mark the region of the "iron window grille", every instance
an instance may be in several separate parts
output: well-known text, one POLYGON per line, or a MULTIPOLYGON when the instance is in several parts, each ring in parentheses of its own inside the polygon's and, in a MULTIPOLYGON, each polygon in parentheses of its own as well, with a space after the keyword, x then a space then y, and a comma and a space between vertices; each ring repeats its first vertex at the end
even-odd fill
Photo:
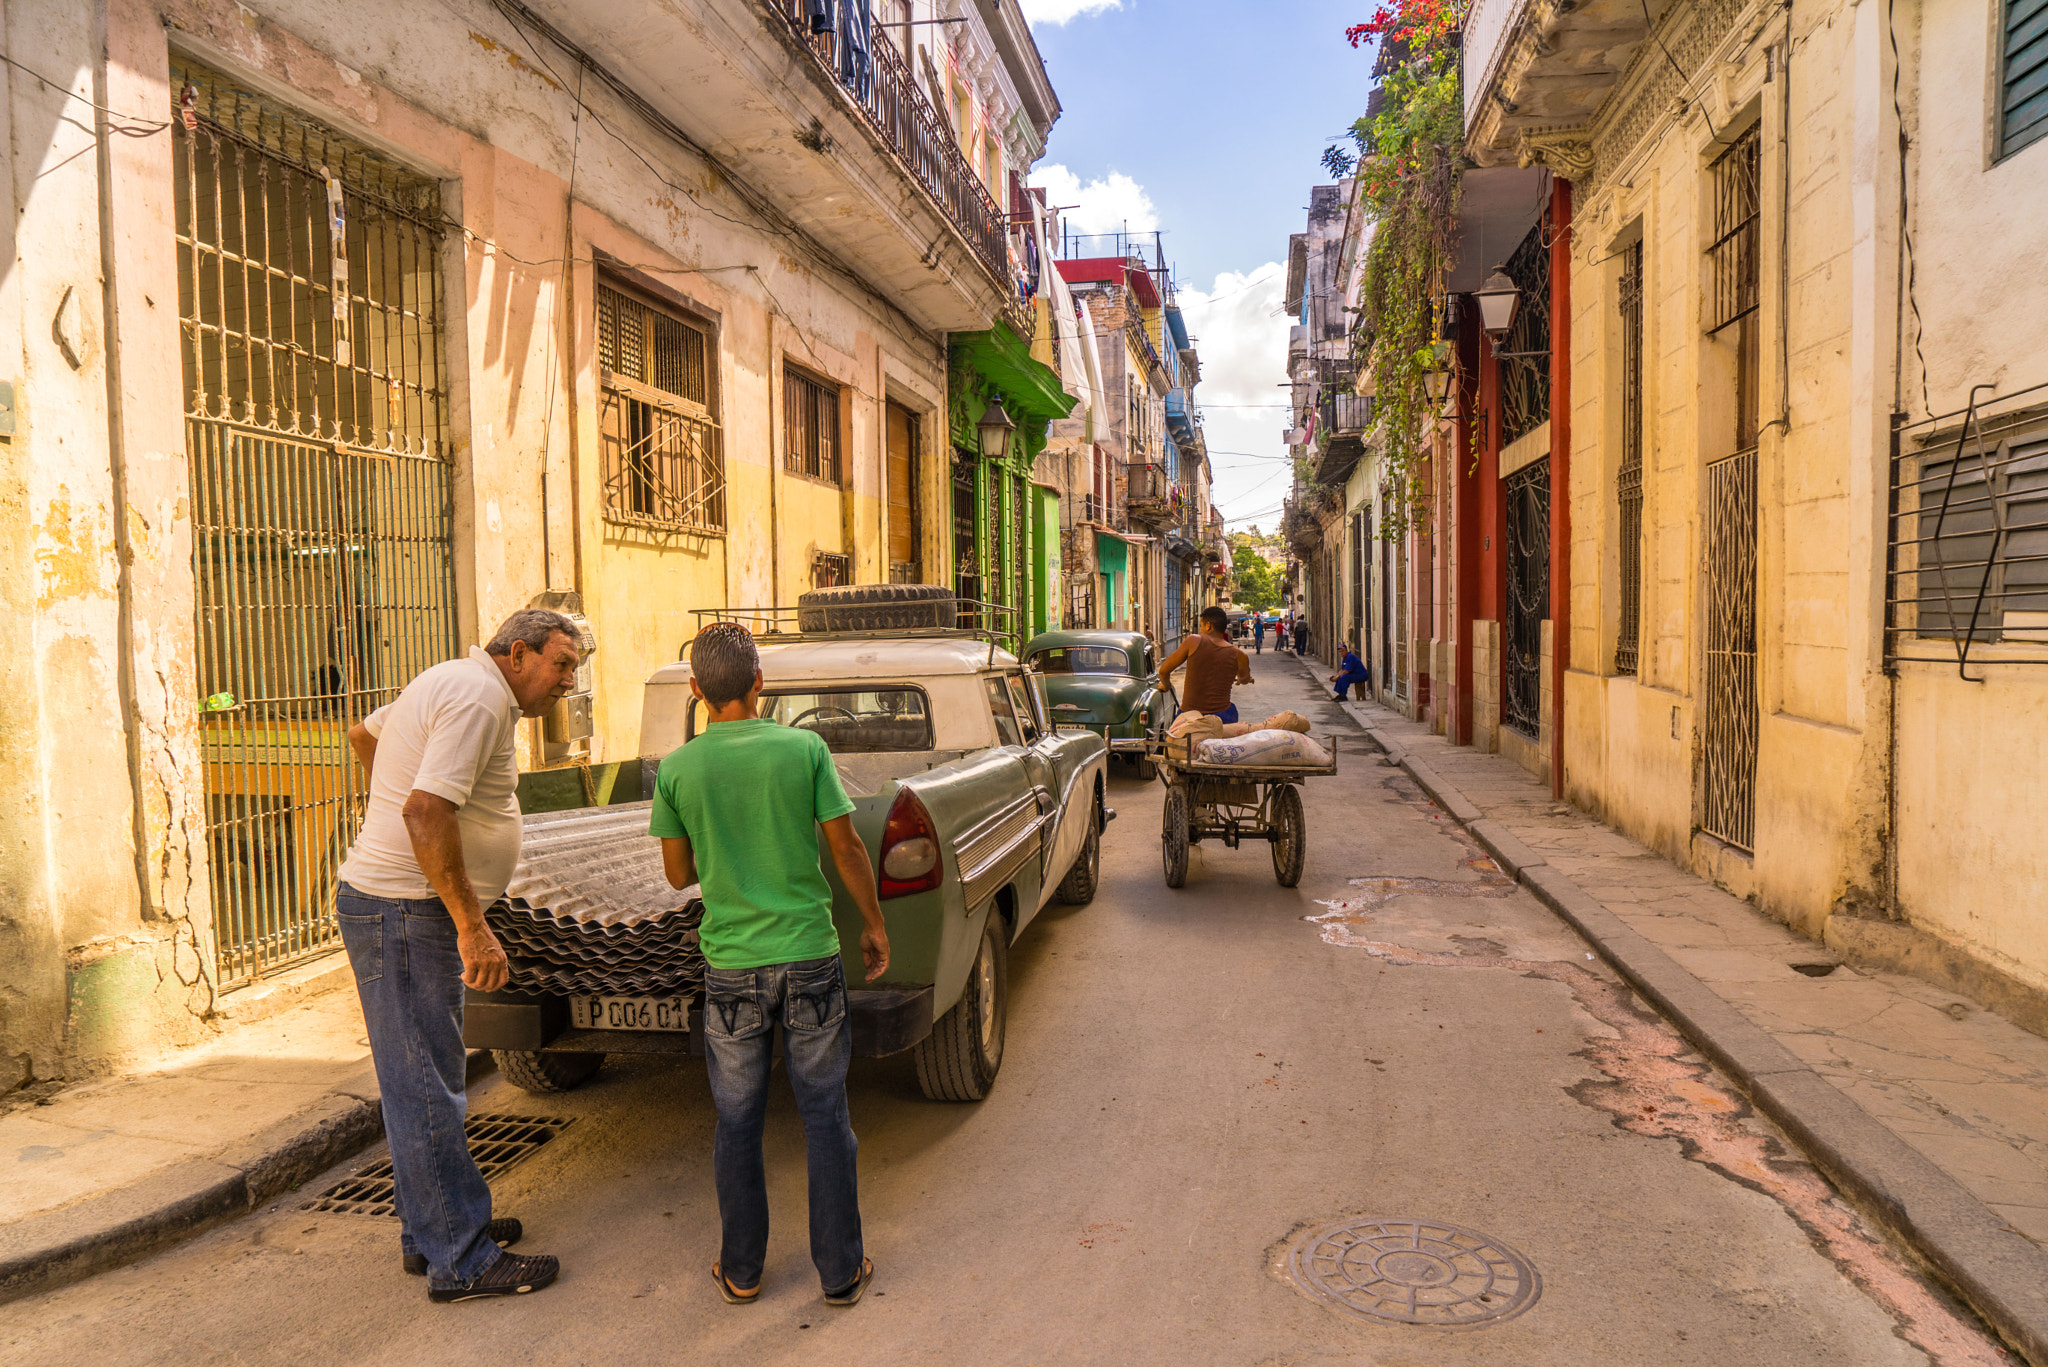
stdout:
POLYGON ((818 552, 813 554, 812 567, 813 588, 825 588, 851 585, 853 577, 851 557, 844 554, 818 552))
POLYGON ((1624 251, 1619 286, 1619 307, 1621 318, 1621 425, 1620 459, 1617 477, 1619 573, 1619 615, 1615 661, 1616 674, 1633 675, 1638 671, 1642 550, 1643 465, 1643 246, 1639 240, 1624 251))
POLYGON ((839 387, 794 366, 786 366, 784 387, 785 429, 785 469, 837 485, 841 481, 839 387))
POLYGON ((1520 289, 1520 301, 1505 346, 1499 350, 1502 420, 1501 442, 1504 447, 1541 425, 1550 416, 1550 272, 1549 217, 1547 209, 1506 262, 1503 270, 1520 289))
MULTIPOLYGON (((1953 659, 1965 679, 1975 645, 2048 646, 2048 386, 2041 386, 1977 407, 1975 390, 1968 409, 1899 429, 1892 461, 1886 661, 1953 659), (1948 641, 1949 650, 1931 652, 1915 642, 1948 641)), ((2000 662, 2048 662, 2048 651, 1998 651, 2000 662)))
POLYGON ((600 370, 600 425, 605 519, 615 523, 715 535, 725 531, 724 474, 718 426, 711 414, 708 331, 600 281, 597 290, 598 355, 600 370))
POLYGON ((1740 137, 1711 167, 1715 237, 1708 249, 1709 279, 1707 330, 1711 336, 1735 327, 1735 450, 1746 450, 1757 444, 1759 416, 1760 334, 1758 315, 1760 299, 1760 132, 1755 127, 1740 137))
POLYGON ((457 654, 443 288, 445 249, 439 185, 183 56, 171 61, 173 209, 192 509, 196 663, 210 882, 220 985, 230 988, 336 947, 332 905, 340 862, 359 827, 365 785, 344 738, 350 722, 392 699, 416 673, 457 654))
POLYGON ((1503 634, 1503 719, 1506 725, 1532 739, 1541 737, 1542 623, 1549 617, 1550 505, 1549 460, 1544 458, 1522 468, 1503 481, 1507 515, 1506 618, 1503 634))
POLYGON ((1999 155, 2006 156, 2048 134, 2048 0, 2005 0, 2000 31, 1999 155))

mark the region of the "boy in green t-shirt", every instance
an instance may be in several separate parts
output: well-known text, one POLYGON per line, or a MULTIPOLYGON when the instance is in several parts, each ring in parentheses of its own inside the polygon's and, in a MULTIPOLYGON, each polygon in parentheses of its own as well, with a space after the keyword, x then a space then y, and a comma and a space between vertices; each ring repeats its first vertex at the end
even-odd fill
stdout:
POLYGON ((886 972, 890 952, 867 850, 852 827, 850 802, 822 738, 755 715, 763 680, 756 645, 744 625, 718 622, 700 633, 691 645, 692 693, 706 704, 711 725, 660 764, 649 832, 660 839, 667 878, 678 889, 700 880, 705 911, 699 939, 706 959, 704 1028, 709 1082, 718 1113, 712 1161, 724 1237, 711 1273, 728 1303, 757 1300, 769 1231, 762 1143, 774 1024, 783 1025, 785 1064, 806 1132, 812 1254, 830 1305, 858 1302, 874 1272, 864 1252, 857 1198, 856 1149, 844 1088, 852 1048, 845 983, 829 888, 818 859, 817 830, 822 826, 836 869, 864 918, 860 943, 869 982, 886 972))

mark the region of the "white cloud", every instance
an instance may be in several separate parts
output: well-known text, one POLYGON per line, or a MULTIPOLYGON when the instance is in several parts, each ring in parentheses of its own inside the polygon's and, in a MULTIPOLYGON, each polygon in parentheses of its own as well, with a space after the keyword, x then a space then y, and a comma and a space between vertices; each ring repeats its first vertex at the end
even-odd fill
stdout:
POLYGON ((1286 273, 1281 263, 1270 262, 1245 272, 1221 272, 1206 291, 1183 284, 1177 294, 1200 358, 1202 380, 1195 392, 1214 471, 1214 500, 1226 519, 1247 519, 1270 531, 1278 516, 1268 510, 1278 505, 1289 489, 1287 450, 1280 436, 1287 422, 1286 357, 1290 318, 1281 311, 1286 273))
POLYGON ((1028 22, 1034 25, 1041 24, 1062 25, 1075 18, 1122 8, 1121 0, 1019 0, 1020 7, 1028 22))
POLYGON ((1085 234, 1121 231, 1150 232, 1159 227, 1158 212, 1143 187, 1129 176, 1111 169, 1106 176, 1085 182, 1062 164, 1050 164, 1036 168, 1031 177, 1032 184, 1045 188, 1050 204, 1063 207, 1062 216, 1070 233, 1085 234))

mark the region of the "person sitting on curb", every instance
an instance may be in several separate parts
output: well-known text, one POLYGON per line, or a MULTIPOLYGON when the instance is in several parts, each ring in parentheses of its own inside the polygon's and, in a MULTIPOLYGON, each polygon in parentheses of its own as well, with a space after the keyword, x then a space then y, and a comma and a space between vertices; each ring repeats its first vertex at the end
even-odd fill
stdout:
POLYGON ((857 1197, 856 1137, 851 1127, 845 1086, 852 1045, 840 941, 818 852, 818 828, 865 925, 859 939, 868 982, 889 968, 889 944, 869 856, 850 819, 853 809, 822 737, 757 715, 763 680, 757 645, 743 624, 722 621, 705 628, 690 645, 691 691, 707 708, 709 726, 659 764, 649 832, 660 839, 666 877, 679 890, 702 878, 706 1067, 717 1116, 711 1161, 722 1226, 721 1251, 710 1272, 726 1302, 745 1305, 759 1298, 770 1224, 762 1144, 776 1024, 782 1027, 784 1062, 807 1138, 811 1253, 829 1306, 853 1306, 875 1274, 865 1252, 857 1197))
POLYGON ((1161 664, 1159 672, 1163 688, 1173 690, 1172 674, 1185 663, 1187 667, 1186 691, 1181 695, 1181 713, 1195 712, 1216 717, 1226 723, 1235 723, 1239 717, 1231 695, 1234 684, 1253 682, 1247 655, 1228 641, 1228 615, 1221 607, 1212 606, 1202 609, 1198 634, 1184 638, 1178 648, 1161 664))
POLYGON ((390 702, 351 727, 347 737, 369 780, 365 824, 340 869, 335 906, 340 935, 355 976, 379 1087, 392 1164, 404 1271, 429 1277, 429 1300, 446 1302, 529 1293, 552 1285, 560 1270, 555 1256, 505 1253, 524 1233, 518 1219, 493 1216, 492 1194, 466 1142, 466 1053, 462 1039, 464 987, 495 993, 509 982, 509 961, 482 912, 503 895, 519 859, 522 834, 515 753, 517 721, 542 716, 574 685, 582 635, 566 616, 544 609, 526 609, 509 616, 488 645, 422 671, 390 702))
POLYGON ((1340 671, 1329 678, 1335 687, 1335 699, 1340 702, 1346 701, 1353 686, 1366 686, 1365 697, 1370 698, 1370 672, 1356 653, 1356 641, 1354 637, 1347 645, 1341 663, 1340 671))

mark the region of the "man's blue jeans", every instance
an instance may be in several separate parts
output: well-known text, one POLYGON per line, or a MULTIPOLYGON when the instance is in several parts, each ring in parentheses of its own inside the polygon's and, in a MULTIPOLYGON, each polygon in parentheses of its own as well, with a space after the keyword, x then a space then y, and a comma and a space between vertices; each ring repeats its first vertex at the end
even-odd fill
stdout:
POLYGON ((782 1026, 785 1065, 806 1134, 811 1255, 826 1292, 840 1291, 857 1281, 864 1257, 857 1193, 856 1144, 844 1087, 852 1051, 844 973, 836 956, 742 970, 706 969, 704 1016, 709 1083, 718 1114, 712 1164, 722 1223, 721 1273, 741 1290, 760 1283, 770 1227, 762 1144, 775 1024, 782 1026))
POLYGON ((484 1234, 492 1211, 490 1191, 466 1144, 465 1050, 462 1041, 462 968, 454 923, 440 899, 391 899, 367 895, 342 882, 336 897, 337 920, 355 977, 379 1083, 383 1120, 390 1147, 403 1252, 425 1254, 435 1289, 467 1285, 496 1262, 501 1249, 484 1234))

